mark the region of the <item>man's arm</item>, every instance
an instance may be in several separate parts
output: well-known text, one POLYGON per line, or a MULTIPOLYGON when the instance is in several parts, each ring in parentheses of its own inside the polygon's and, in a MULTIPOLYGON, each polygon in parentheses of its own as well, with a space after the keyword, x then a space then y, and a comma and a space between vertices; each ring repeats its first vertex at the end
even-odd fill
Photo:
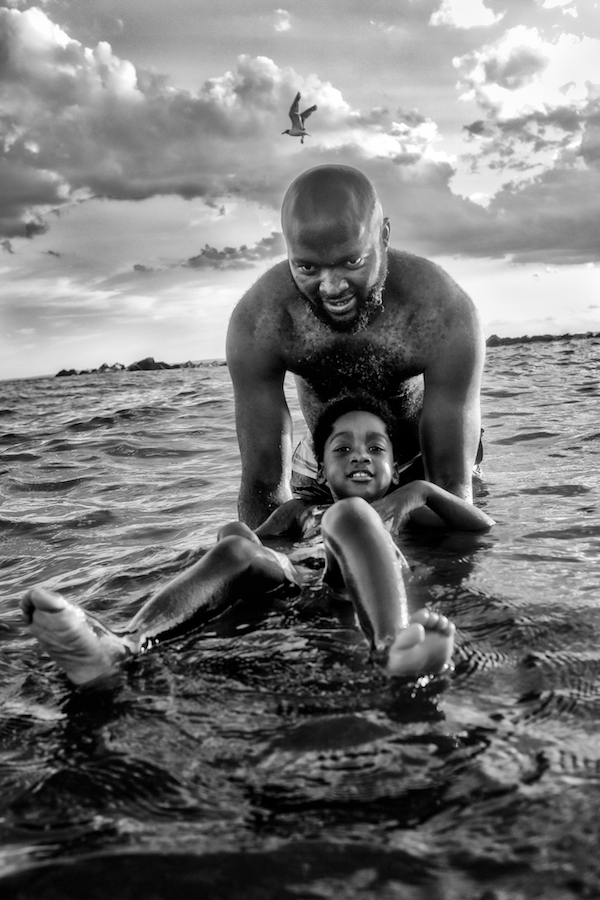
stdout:
POLYGON ((280 357, 277 326, 260 303, 254 302, 256 296, 254 287, 234 310, 227 335, 227 360, 234 389, 236 426, 241 456, 242 471, 238 508, 239 518, 253 529, 259 526, 277 506, 290 499, 291 451, 292 426, 283 388, 285 366, 280 357))
POLYGON ((464 295, 464 301, 458 308, 450 326, 440 329, 439 342, 432 350, 424 375, 424 396, 419 429, 426 479, 465 500, 472 501, 472 473, 481 433, 480 392, 485 354, 485 339, 477 313, 470 300, 464 295))
MULTIPOLYGON (((435 324, 435 338, 424 350, 424 393, 419 425, 419 435, 426 479, 468 502, 472 502, 472 473, 480 438, 480 392, 485 354, 485 341, 482 327, 472 300, 443 272, 439 305, 442 313, 435 324)), ((398 525, 393 492, 373 504, 385 521, 391 520, 398 525)), ((422 509, 412 512, 411 519, 416 525, 431 526, 444 524, 431 509, 422 509)))

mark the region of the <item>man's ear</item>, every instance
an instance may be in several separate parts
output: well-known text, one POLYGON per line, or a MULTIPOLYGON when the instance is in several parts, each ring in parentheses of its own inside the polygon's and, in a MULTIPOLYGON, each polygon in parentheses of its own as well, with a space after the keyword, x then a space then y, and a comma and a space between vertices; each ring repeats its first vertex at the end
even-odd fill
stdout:
POLYGON ((389 218, 385 217, 383 221, 382 230, 382 241, 386 247, 389 245, 391 228, 389 218))
POLYGON ((319 462, 318 466, 316 479, 318 484, 326 484, 326 479, 323 468, 323 464, 319 462))
POLYGON ((392 482, 395 486, 399 483, 400 479, 400 472, 398 464, 394 461, 392 472, 392 482))

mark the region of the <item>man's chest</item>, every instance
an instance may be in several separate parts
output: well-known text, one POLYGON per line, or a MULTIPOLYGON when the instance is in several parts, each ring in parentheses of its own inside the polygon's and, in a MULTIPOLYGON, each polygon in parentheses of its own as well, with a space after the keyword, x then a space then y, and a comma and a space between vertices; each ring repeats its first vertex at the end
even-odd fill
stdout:
POLYGON ((301 378, 321 400, 327 400, 342 393, 362 391, 384 397, 392 397, 401 392, 403 383, 423 373, 423 366, 418 354, 414 353, 409 342, 404 342, 397 329, 379 329, 374 332, 363 332, 347 335, 296 334, 284 349, 288 370, 301 378))

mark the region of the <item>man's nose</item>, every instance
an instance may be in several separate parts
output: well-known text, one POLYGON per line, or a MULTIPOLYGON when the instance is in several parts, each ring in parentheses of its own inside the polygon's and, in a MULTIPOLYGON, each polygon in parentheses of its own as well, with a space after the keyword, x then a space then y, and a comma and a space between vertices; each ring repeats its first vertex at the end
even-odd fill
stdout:
POLYGON ((349 289, 349 283, 341 274, 330 270, 325 270, 321 275, 319 290, 322 297, 327 298, 337 297, 342 295, 349 289))

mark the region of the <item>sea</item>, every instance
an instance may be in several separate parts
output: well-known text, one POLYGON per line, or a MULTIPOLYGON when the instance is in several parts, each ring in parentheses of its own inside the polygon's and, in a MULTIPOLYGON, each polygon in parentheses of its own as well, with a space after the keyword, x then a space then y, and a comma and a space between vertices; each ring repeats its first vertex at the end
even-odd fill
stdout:
MULTIPOLYGON (((485 455, 474 498, 498 523, 488 534, 403 532, 396 538, 411 566, 408 588, 412 603, 442 611, 458 626, 453 674, 390 682, 371 660, 359 631, 338 615, 337 600, 322 589, 244 599, 219 620, 149 650, 128 664, 114 682, 75 690, 22 626, 17 602, 27 588, 42 584, 79 603, 109 626, 122 627, 155 589, 208 551, 221 524, 235 518, 240 471, 231 384, 226 366, 4 381, 0 391, 0 897, 42 900, 196 898, 227 900, 556 900, 600 898, 600 340, 593 338, 489 347, 482 396, 485 455)), ((285 382, 297 436, 303 431, 293 385, 285 382)))

